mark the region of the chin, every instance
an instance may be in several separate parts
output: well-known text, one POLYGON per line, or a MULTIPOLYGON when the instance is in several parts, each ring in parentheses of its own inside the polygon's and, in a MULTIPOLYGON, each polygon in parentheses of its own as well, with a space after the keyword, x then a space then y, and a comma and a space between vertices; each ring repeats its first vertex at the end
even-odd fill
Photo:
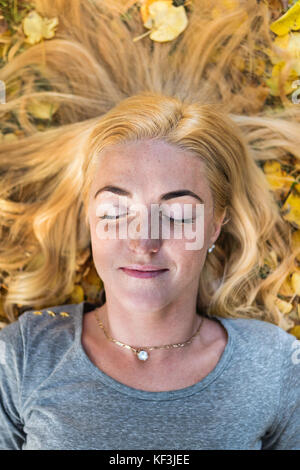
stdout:
POLYGON ((140 311, 149 311, 149 309, 157 309, 164 308, 170 301, 168 301, 168 295, 165 289, 161 288, 162 289, 156 288, 137 286, 131 288, 128 286, 123 288, 119 286, 118 291, 117 289, 116 297, 121 300, 123 304, 129 306, 140 311))

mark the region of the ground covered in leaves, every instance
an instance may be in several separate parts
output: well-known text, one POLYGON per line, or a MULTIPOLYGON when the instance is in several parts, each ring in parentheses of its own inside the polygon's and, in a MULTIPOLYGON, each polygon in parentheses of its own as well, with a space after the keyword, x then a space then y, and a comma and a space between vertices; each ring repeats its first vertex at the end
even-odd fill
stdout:
MULTIPOLYGON (((293 59, 293 67, 284 74, 286 64, 281 55, 267 54, 259 58, 251 65, 238 60, 236 64, 239 70, 252 73, 259 82, 260 100, 260 109, 282 107, 282 97, 294 103, 300 103, 300 1, 289 1, 269 0, 268 4, 271 12, 270 28, 274 42, 280 50, 284 50, 293 59)), ((16 55, 40 42, 52 40, 60 23, 58 18, 43 18, 34 8, 33 4, 24 0, 0 0, 0 68, 11 61, 16 55)), ((188 26, 188 13, 193 4, 192 0, 143 0, 139 1, 128 1, 128 10, 124 15, 124 20, 129 16, 132 8, 138 8, 146 32, 132 40, 137 41, 149 36, 152 41, 162 42, 174 40, 188 26)), ((270 187, 274 194, 283 217, 290 223, 293 230, 293 243, 298 247, 300 242, 300 163, 291 158, 282 163, 274 160, 264 163, 262 167, 270 187)), ((299 257, 299 269, 291 272, 283 281, 280 293, 274 300, 282 319, 281 327, 300 338, 300 255, 299 257)), ((73 292, 65 303, 79 303, 85 300, 96 301, 102 284, 94 267, 90 249, 78 254, 77 269, 73 292)), ((55 114, 58 107, 44 101, 33 100, 26 104, 32 120, 40 131, 56 126, 55 114)), ((8 112, 0 124, 0 142, 17 140, 25 134, 16 114, 8 112)), ((21 78, 7 88, 0 80, 0 103, 7 102, 19 93, 23 85, 21 78)), ((275 252, 273 258, 266 259, 264 268, 261 272, 262 277, 267 276, 269 271, 277 264, 275 252)), ((235 6, 237 0, 223 0, 223 8, 229 9, 235 6)), ((0 328, 6 325, 0 297, 0 328)), ((223 13, 217 5, 212 14, 216 17, 223 13)), ((40 88, 47 91, 47 82, 40 79, 40 88)), ((1 291, 2 303, 6 287, 2 282, 1 291)))

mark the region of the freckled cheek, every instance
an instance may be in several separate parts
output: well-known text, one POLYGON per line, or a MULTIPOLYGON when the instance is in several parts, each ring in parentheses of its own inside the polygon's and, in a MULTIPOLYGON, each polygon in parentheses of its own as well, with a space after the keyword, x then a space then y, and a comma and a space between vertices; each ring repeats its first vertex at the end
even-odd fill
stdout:
POLYGON ((96 268, 98 272, 104 272, 110 269, 117 263, 118 259, 118 255, 121 251, 121 245, 125 241, 116 239, 102 239, 97 236, 96 229, 91 224, 91 240, 93 260, 96 268))
POLYGON ((186 240, 168 240, 165 248, 169 258, 176 267, 176 271, 178 272, 180 276, 190 279, 194 278, 200 271, 205 261, 206 253, 204 247, 199 250, 188 250, 185 248, 186 240))

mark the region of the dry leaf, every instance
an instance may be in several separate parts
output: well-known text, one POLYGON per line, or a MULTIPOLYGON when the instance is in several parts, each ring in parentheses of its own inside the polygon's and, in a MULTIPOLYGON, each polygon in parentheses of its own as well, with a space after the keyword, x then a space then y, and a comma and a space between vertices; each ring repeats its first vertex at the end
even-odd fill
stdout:
POLYGON ((292 184, 295 181, 293 177, 288 176, 286 172, 282 170, 281 166, 279 162, 274 160, 269 160, 264 163, 263 169, 267 180, 270 186, 273 191, 280 190, 285 190, 288 192, 292 184))
MULTIPOLYGON (((300 230, 297 230, 292 233, 292 245, 293 249, 300 247, 300 230)), ((296 258, 300 263, 300 253, 296 258)))
POLYGON ((299 194, 294 194, 292 191, 291 193, 286 200, 283 206, 282 205, 283 217, 284 219, 297 225, 297 227, 300 227, 300 198, 299 194))
POLYGON ((291 274, 287 275, 283 283, 280 288, 279 293, 280 294, 284 296, 292 296, 294 295, 294 291, 292 286, 291 283, 291 279, 290 275, 291 274))
POLYGON ((291 283, 293 290, 295 294, 300 295, 300 273, 296 272, 294 272, 291 277, 291 283))
POLYGON ((23 28, 24 32, 27 37, 25 41, 32 45, 41 41, 43 38, 48 39, 54 37, 55 33, 55 29, 58 24, 58 18, 55 17, 51 19, 46 18, 42 18, 36 11, 32 11, 24 18, 23 23, 23 28))
POLYGON ((294 32, 283 36, 277 37, 274 42, 274 45, 287 52, 290 56, 293 61, 292 65, 297 75, 300 75, 300 33, 294 32))
MULTIPOLYGON (((272 73, 271 77, 265 80, 265 84, 266 83, 270 89, 270 94, 273 96, 280 96, 279 89, 279 81, 282 74, 282 70, 286 64, 283 60, 274 65, 272 69, 272 73)), ((290 71, 283 84, 283 91, 285 95, 292 93, 295 89, 293 83, 298 77, 298 74, 294 67, 291 67, 290 71)))
POLYGON ((92 265, 85 279, 88 283, 93 285, 100 286, 101 284, 101 280, 94 266, 95 265, 92 265))
POLYGON ((292 30, 296 30, 300 29, 300 1, 296 2, 285 14, 272 23, 271 23, 270 27, 271 31, 278 35, 278 36, 282 36, 286 34, 292 30))
POLYGON ((79 285, 75 285, 70 297, 70 302, 73 303, 81 303, 84 299, 84 293, 83 288, 79 285))
POLYGON ((51 119, 54 114, 58 109, 58 107, 59 107, 57 103, 53 103, 45 102, 37 100, 32 100, 28 103, 27 108, 28 110, 35 118, 47 120, 51 119))
POLYGON ((289 333, 293 335, 298 339, 300 339, 300 325, 297 325, 293 327, 289 332, 289 333))
POLYGON ((19 139, 18 138, 14 133, 9 133, 2 136, 2 141, 6 143, 11 142, 19 139))
POLYGON ((277 296, 274 300, 275 303, 281 313, 286 314, 287 314, 292 310, 293 306, 292 304, 288 302, 278 298, 277 296))
POLYGON ((162 1, 152 1, 145 3, 141 9, 141 13, 144 24, 145 27, 151 30, 150 37, 151 40, 159 42, 164 42, 173 40, 187 27, 188 21, 185 9, 183 5, 176 7, 173 5, 171 0, 166 0, 162 1))

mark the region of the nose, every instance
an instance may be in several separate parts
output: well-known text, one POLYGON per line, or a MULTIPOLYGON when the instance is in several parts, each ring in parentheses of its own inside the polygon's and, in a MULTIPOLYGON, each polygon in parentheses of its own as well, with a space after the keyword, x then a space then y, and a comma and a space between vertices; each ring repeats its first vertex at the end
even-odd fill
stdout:
POLYGON ((147 216, 144 218, 139 219, 139 223, 137 224, 136 229, 132 235, 128 234, 128 241, 129 249, 138 253, 144 254, 151 252, 155 253, 159 251, 162 241, 159 234, 157 238, 151 238, 151 217, 147 218, 147 216), (146 224, 148 223, 148 236, 146 236, 142 229, 142 222, 146 224))
POLYGON ((151 252, 155 253, 159 251, 160 245, 160 240, 156 239, 157 240, 145 239, 130 239, 129 242, 129 246, 130 250, 134 251, 134 252, 143 254, 151 252))

